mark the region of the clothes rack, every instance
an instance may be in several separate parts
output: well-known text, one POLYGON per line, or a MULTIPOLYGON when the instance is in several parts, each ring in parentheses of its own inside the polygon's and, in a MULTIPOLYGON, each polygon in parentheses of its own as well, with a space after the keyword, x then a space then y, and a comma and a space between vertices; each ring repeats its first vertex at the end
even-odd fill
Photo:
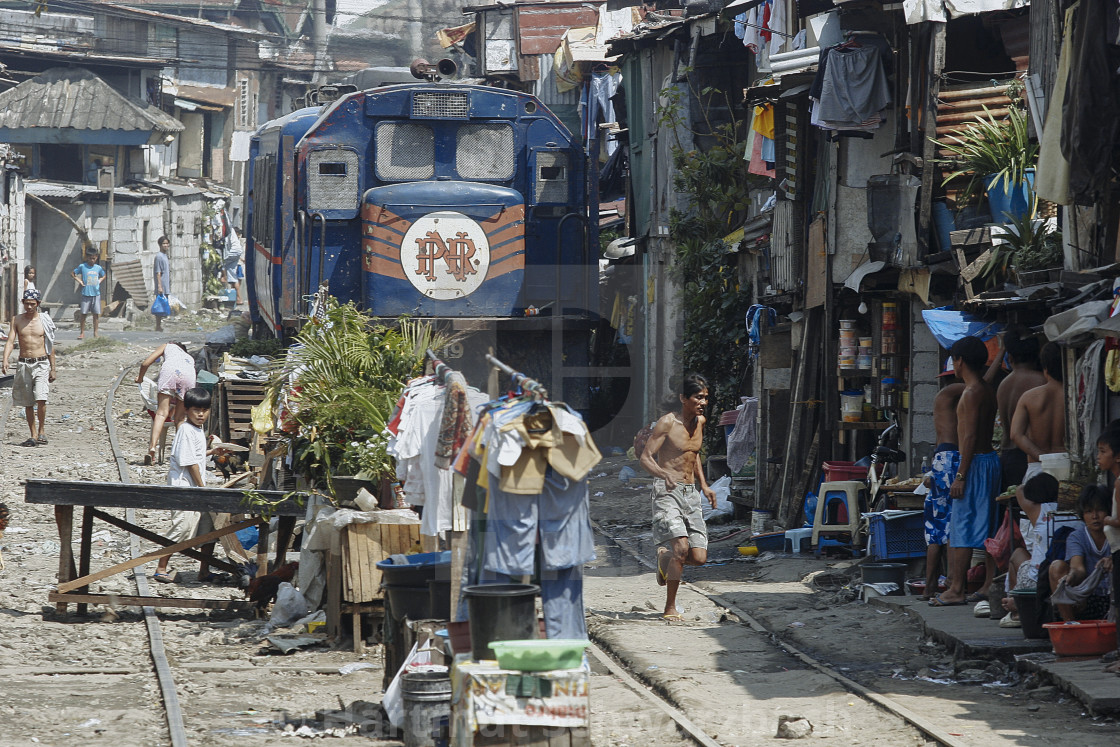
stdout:
POLYGON ((548 393, 545 387, 535 380, 528 377, 504 363, 490 354, 485 355, 486 361, 492 366, 511 376, 514 384, 543 399, 548 399, 548 393))

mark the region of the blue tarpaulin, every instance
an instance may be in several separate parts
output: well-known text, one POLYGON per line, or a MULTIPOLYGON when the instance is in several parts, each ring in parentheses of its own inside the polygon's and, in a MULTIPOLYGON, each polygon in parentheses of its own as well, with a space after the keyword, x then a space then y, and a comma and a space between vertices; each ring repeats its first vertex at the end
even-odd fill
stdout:
POLYGON ((948 350, 956 341, 969 336, 978 338, 982 341, 987 341, 1004 330, 1002 323, 978 320, 968 313, 951 309, 947 307, 934 309, 922 311, 923 320, 940 345, 948 350))

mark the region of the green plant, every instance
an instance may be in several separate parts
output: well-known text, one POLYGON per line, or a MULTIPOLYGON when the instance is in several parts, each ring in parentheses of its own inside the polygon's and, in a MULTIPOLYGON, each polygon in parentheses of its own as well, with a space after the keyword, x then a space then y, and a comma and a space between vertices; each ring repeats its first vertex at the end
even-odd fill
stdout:
POLYGON ((270 520, 276 511, 277 507, 290 499, 295 502, 298 506, 303 507, 306 496, 302 493, 293 492, 287 493, 275 500, 271 500, 253 487, 242 491, 242 504, 246 507, 248 512, 260 517, 265 521, 270 520))
POLYGON ((981 269, 979 277, 985 279, 985 287, 992 287, 1008 276, 1011 266, 1018 273, 1047 269, 1061 265, 1063 258, 1060 233, 1046 221, 1034 218, 1028 214, 1017 218, 1009 215, 1007 224, 992 224, 993 236, 1002 240, 993 246, 988 260, 981 269))
POLYGON ((1014 102, 1008 108, 1007 118, 999 119, 984 106, 985 117, 967 125, 955 135, 949 136, 949 142, 939 144, 954 157, 940 161, 956 169, 944 178, 942 186, 961 176, 971 176, 962 198, 966 200, 983 188, 1010 190, 1024 182, 1026 170, 1036 167, 1040 145, 1031 141, 1029 136, 1027 112, 1014 102), (986 181, 989 177, 995 177, 989 186, 986 181))
POLYGON ((384 427, 406 381, 422 372, 426 348, 444 347, 449 340, 433 331, 429 324, 402 316, 393 326, 378 324, 352 304, 339 305, 332 297, 327 299, 325 316, 312 318, 300 331, 286 358, 275 367, 267 395, 282 403, 286 411, 280 419, 293 459, 293 470, 312 480, 326 484, 333 494, 332 475, 353 474, 375 481, 392 472, 393 464, 385 449, 384 427))
MULTIPOLYGON (((704 441, 709 454, 722 436, 717 417, 711 415, 737 405, 747 357, 737 353, 745 333, 743 319, 752 301, 750 291, 740 287, 737 275, 738 256, 721 240, 744 222, 747 216, 750 191, 764 184, 766 179, 748 174, 744 158, 745 142, 739 137, 743 122, 735 121, 713 125, 702 105, 707 133, 698 133, 685 127, 680 99, 683 90, 675 86, 660 93, 665 102, 659 111, 659 125, 671 128, 677 143, 672 147, 673 185, 685 198, 685 208, 670 210, 670 234, 677 248, 672 273, 679 286, 684 317, 684 332, 681 353, 682 368, 702 373, 709 381, 710 412, 704 441), (684 148, 679 137, 682 130, 709 140, 708 148, 684 148)), ((728 112, 733 110, 727 97, 717 89, 705 88, 695 93, 698 99, 723 97, 728 112)))
POLYGON ((283 343, 277 338, 260 339, 242 338, 232 344, 229 351, 232 356, 245 357, 251 357, 255 355, 274 357, 281 353, 284 348, 283 343))

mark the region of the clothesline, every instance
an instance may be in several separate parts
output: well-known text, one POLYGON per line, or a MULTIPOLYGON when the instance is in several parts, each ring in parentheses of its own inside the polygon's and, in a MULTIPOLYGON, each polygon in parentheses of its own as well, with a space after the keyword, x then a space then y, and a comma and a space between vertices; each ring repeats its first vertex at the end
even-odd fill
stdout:
POLYGON ((778 31, 765 26, 735 19, 731 19, 733 23, 747 27, 754 28, 771 33, 771 34, 780 36, 791 39, 798 35, 796 34, 790 34, 778 31))
POLYGON ((536 395, 544 399, 548 399, 548 392, 540 383, 515 370, 490 354, 485 355, 486 361, 496 368, 511 376, 515 385, 518 385, 536 395))

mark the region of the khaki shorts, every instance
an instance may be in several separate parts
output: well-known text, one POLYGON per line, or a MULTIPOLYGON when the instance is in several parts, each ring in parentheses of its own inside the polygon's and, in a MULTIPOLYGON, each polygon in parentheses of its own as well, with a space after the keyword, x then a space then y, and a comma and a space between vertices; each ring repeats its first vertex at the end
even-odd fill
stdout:
POLYGON ((706 549, 708 544, 707 528, 703 518, 701 505, 702 495, 694 485, 677 484, 672 490, 666 490, 664 480, 655 480, 652 485, 653 523, 652 529, 655 543, 659 545, 667 543, 678 537, 687 537, 692 548, 706 549))
POLYGON ((14 406, 30 407, 35 406, 37 401, 46 401, 49 393, 50 360, 45 360, 31 362, 19 362, 13 377, 12 390, 12 400, 14 406))

